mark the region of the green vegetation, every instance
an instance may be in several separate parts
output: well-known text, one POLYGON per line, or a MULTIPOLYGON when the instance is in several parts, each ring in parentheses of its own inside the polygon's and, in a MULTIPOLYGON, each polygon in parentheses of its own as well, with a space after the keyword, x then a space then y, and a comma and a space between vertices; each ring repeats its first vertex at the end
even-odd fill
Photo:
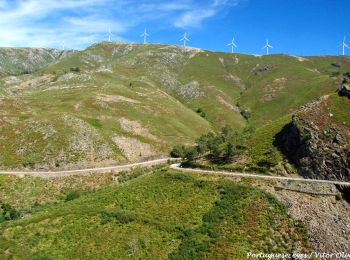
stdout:
POLYGON ((51 49, 29 48, 0 48, 0 76, 15 75, 23 75, 32 73, 46 66, 59 60, 62 56, 62 52, 57 50, 51 49))
POLYGON ((333 114, 332 121, 337 124, 349 127, 350 125, 350 99, 346 97, 340 97, 336 94, 332 94, 334 95, 330 95, 329 101, 328 110, 333 114))
POLYGON ((180 173, 173 171, 156 170, 152 173, 117 185, 113 185, 68 201, 59 203, 28 215, 22 219, 7 221, 0 224, 0 258, 8 257, 19 258, 92 258, 92 257, 125 259, 129 257, 147 259, 183 259, 189 256, 193 259, 212 258, 242 258, 249 249, 279 252, 292 251, 297 244, 301 250, 308 250, 308 244, 306 239, 307 231, 299 228, 300 224, 290 219, 282 205, 269 195, 259 189, 207 176, 180 173))
POLYGON ((281 118, 271 123, 257 129, 252 140, 252 158, 253 162, 259 166, 266 167, 271 167, 276 165, 284 158, 280 152, 273 144, 275 140, 275 135, 281 131, 283 127, 291 121, 291 114, 281 118))
POLYGON ((0 200, 0 223, 7 221, 14 220, 20 217, 20 213, 14 208, 10 205, 5 203, 2 203, 0 200))
POLYGON ((239 133, 235 131, 230 127, 224 127, 219 134, 210 133, 202 136, 197 139, 195 146, 175 146, 171 152, 171 155, 175 157, 180 157, 188 161, 188 162, 192 162, 200 157, 205 157, 211 161, 217 163, 230 162, 234 156, 242 152, 243 148, 243 145, 239 143, 239 139, 242 137, 239 133))
POLYGON ((85 165, 92 166, 140 160, 167 154, 179 141, 186 146, 191 145, 200 136, 209 132, 219 133, 226 124, 239 133, 248 126, 256 128, 257 135, 254 139, 260 148, 254 151, 246 151, 254 164, 272 161, 271 166, 281 159, 277 152, 267 143, 272 133, 268 133, 268 138, 263 138, 262 133, 287 115, 291 114, 301 106, 320 96, 334 92, 342 74, 350 70, 350 63, 346 58, 329 56, 317 57, 296 57, 284 55, 256 56, 205 51, 175 46, 153 44, 149 45, 110 43, 100 43, 92 46, 86 50, 67 54, 53 50, 1 49, 3 60, 0 65, 7 73, 0 76, 0 93, 3 97, 0 104, 0 165, 6 168, 37 168, 53 169, 68 165, 85 165), (18 55, 34 73, 8 78, 7 75, 16 75, 26 72, 10 57, 18 55), (32 51, 36 60, 25 59, 32 51), (60 61, 52 64, 52 57, 60 61), (48 59, 51 52, 55 55, 48 59))
POLYGON ((203 216, 203 224, 199 227, 191 230, 181 229, 181 243, 178 249, 170 255, 170 259, 245 259, 248 251, 264 252, 293 252, 294 243, 293 241, 301 239, 304 248, 307 244, 307 233, 302 224, 300 230, 293 234, 290 228, 295 225, 293 222, 284 218, 287 215, 285 207, 269 195, 259 190, 248 187, 227 182, 222 184, 220 188, 220 199, 216 202, 214 207, 203 216), (278 233, 282 231, 283 233, 282 237, 277 238, 282 235, 278 233), (266 211, 270 207, 273 211, 266 211))

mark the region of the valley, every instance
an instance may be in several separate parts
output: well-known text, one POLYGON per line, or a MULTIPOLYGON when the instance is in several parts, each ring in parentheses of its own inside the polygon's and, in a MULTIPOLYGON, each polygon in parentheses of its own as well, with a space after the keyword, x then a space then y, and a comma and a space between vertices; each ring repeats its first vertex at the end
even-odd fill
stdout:
POLYGON ((246 259, 247 252, 288 253, 296 252, 309 254, 316 251, 349 251, 349 186, 350 176, 350 100, 346 94, 350 61, 349 56, 294 56, 279 54, 264 56, 217 52, 173 45, 101 42, 81 51, 63 51, 33 48, 0 48, 0 259, 55 259, 90 258, 113 259, 116 255, 121 259, 246 259))

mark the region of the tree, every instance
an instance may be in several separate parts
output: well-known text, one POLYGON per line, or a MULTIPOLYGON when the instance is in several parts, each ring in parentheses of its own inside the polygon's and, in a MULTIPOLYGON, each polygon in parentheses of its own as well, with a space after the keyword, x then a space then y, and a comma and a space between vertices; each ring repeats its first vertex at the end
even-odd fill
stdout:
POLYGON ((182 145, 176 145, 176 147, 175 145, 170 153, 171 156, 175 158, 184 158, 185 152, 185 147, 182 145))
POLYGON ((227 142, 227 147, 225 148, 227 148, 225 156, 225 161, 227 162, 231 160, 234 156, 236 153, 236 149, 235 145, 230 142, 228 144, 227 142))
POLYGON ((198 156, 198 152, 196 148, 197 147, 188 147, 184 149, 186 150, 185 151, 184 154, 183 159, 186 159, 188 161, 194 161, 198 156))

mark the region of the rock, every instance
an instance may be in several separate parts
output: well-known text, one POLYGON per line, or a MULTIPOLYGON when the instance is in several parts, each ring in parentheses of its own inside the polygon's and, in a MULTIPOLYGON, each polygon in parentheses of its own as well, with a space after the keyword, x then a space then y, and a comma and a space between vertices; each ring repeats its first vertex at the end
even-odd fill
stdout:
POLYGON ((339 94, 339 95, 344 96, 348 96, 346 97, 350 98, 350 86, 343 86, 338 90, 339 94))
POLYGON ((337 133, 333 140, 333 143, 341 144, 343 141, 342 136, 338 133, 337 133))
POLYGON ((350 73, 348 72, 349 73, 345 73, 344 76, 343 80, 340 87, 338 88, 338 92, 340 96, 345 96, 349 98, 350 98, 350 73))
POLYGON ((324 116, 327 114, 326 106, 327 100, 321 100, 305 106, 293 116, 292 122, 284 127, 280 133, 276 135, 276 139, 275 144, 296 167, 301 175, 307 178, 346 181, 350 181, 350 133, 349 128, 344 126, 340 121, 338 125, 324 116))
POLYGON ((271 67, 267 65, 261 65, 257 64, 255 68, 254 67, 253 72, 255 75, 259 75, 267 72, 271 70, 271 67))

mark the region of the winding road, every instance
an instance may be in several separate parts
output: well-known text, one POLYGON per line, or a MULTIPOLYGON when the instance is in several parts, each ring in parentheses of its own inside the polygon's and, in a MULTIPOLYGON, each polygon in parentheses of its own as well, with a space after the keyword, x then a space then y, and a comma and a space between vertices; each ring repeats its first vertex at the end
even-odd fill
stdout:
MULTIPOLYGON (((180 161, 176 158, 162 158, 153 160, 141 162, 122 165, 81 169, 72 170, 52 171, 0 171, 0 175, 14 175, 20 177, 28 176, 44 178, 45 179, 65 177, 70 176, 83 175, 95 173, 105 173, 122 171, 129 170, 139 167, 153 166, 165 163, 169 161, 180 161)), ((337 185, 350 186, 350 182, 346 182, 329 180, 307 179, 302 178, 298 177, 292 177, 276 176, 257 174, 245 173, 207 170, 187 168, 182 168, 180 163, 170 165, 170 168, 176 170, 184 172, 194 172, 219 175, 233 177, 241 177, 257 179, 287 180, 292 181, 302 182, 321 183, 333 184, 337 185)))
POLYGON ((276 176, 257 174, 245 173, 231 172, 223 171, 201 170, 203 169, 182 168, 179 163, 176 164, 172 164, 169 168, 185 172, 194 172, 212 174, 227 176, 232 177, 241 177, 257 179, 264 179, 281 180, 285 180, 301 182, 322 183, 332 184, 346 186, 350 186, 350 182, 335 181, 329 180, 309 179, 294 177, 290 177, 276 176))
POLYGON ((161 164, 166 163, 170 160, 174 160, 178 161, 180 159, 172 158, 161 158, 163 159, 158 159, 147 161, 141 162, 122 165, 113 166, 82 169, 71 170, 53 171, 0 171, 0 175, 14 175, 20 177, 28 176, 44 178, 45 179, 65 177, 69 176, 84 175, 94 173, 103 173, 123 171, 133 169, 138 167, 153 166, 161 164))

